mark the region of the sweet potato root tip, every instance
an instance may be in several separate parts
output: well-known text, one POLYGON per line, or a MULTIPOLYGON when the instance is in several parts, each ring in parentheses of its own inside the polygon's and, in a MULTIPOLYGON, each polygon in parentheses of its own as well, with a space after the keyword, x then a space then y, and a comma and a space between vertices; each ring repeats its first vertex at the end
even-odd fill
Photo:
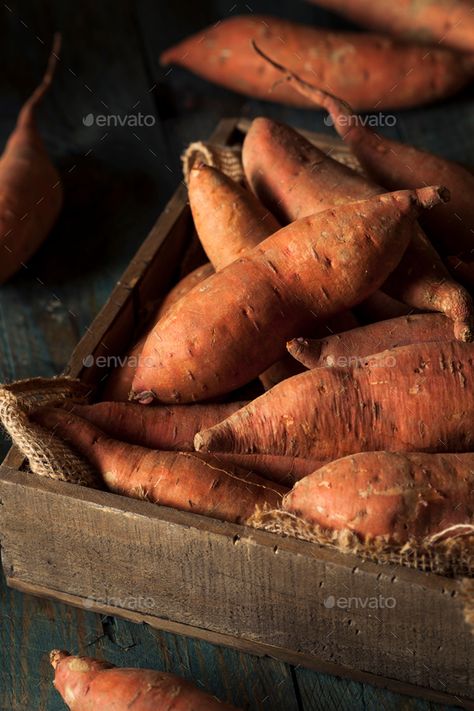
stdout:
POLYGON ((49 656, 50 662, 53 668, 56 669, 59 663, 64 659, 71 656, 69 652, 62 650, 55 649, 50 652, 49 656))

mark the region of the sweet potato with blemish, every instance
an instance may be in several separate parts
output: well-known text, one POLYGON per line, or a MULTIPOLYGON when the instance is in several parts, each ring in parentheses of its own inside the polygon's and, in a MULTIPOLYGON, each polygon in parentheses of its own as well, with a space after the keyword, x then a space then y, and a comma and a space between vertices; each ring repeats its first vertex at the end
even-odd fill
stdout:
POLYGON ((46 71, 40 84, 23 106, 19 114, 14 131, 10 136, 0 159, 0 284, 4 283, 20 269, 30 258, 47 237, 59 214, 63 200, 63 191, 60 177, 48 154, 36 124, 36 112, 51 84, 57 63, 60 46, 60 36, 56 34, 46 71))
POLYGON ((262 205, 254 195, 217 169, 204 164, 194 166, 189 175, 188 190, 189 201, 197 233, 205 251, 216 272, 242 256, 249 249, 257 245, 280 228, 279 224, 267 208, 262 205))
POLYGON ((301 334, 316 315, 323 321, 354 306, 379 287, 398 263, 411 237, 413 222, 420 210, 427 208, 446 198, 445 191, 435 188, 428 188, 417 191, 393 193, 338 207, 298 221, 282 229, 183 297, 156 326, 147 338, 141 359, 147 366, 138 365, 133 384, 134 396, 143 403, 158 402, 182 403, 211 398, 231 391, 251 380, 284 354, 286 340, 301 334))
POLYGON ((384 32, 406 40, 448 47, 472 53, 474 46, 474 17, 471 0, 405 0, 397 2, 389 0, 331 0, 311 0, 316 4, 339 13, 364 27, 384 32))
MULTIPOLYGON (((258 118, 253 121, 245 139, 243 149, 243 164, 248 181, 259 198, 285 223, 320 211, 333 206, 383 193, 384 189, 327 156, 298 133, 289 127, 265 118, 258 118)), ((396 299, 420 310, 439 311, 447 315, 454 323, 455 336, 461 340, 471 340, 474 316, 474 304, 468 292, 451 278, 441 259, 417 224, 414 228, 413 238, 400 263, 391 276, 382 286, 382 290, 396 299)))
POLYGON ((408 189, 416 185, 430 184, 434 177, 451 191, 451 204, 446 211, 435 209, 431 215, 424 215, 421 221, 443 255, 454 257, 469 263, 474 261, 474 203, 472 199, 474 192, 474 175, 459 164, 406 144, 382 136, 360 121, 349 106, 339 98, 303 81, 297 76, 287 72, 287 79, 295 89, 313 100, 314 104, 326 109, 330 114, 337 132, 356 156, 368 175, 386 188, 391 190, 408 189))
POLYGON ((379 536, 391 543, 404 544, 409 538, 422 539, 459 527, 471 526, 474 533, 474 453, 449 454, 399 453, 382 451, 361 453, 335 460, 298 482, 283 500, 282 508, 309 523, 330 530, 350 530, 366 541, 379 536))
POLYGON ((236 709, 199 689, 190 682, 173 674, 152 670, 133 668, 118 668, 108 662, 83 656, 74 656, 63 650, 53 650, 50 654, 50 661, 55 671, 54 686, 71 711, 231 711, 236 709))
POLYGON ((94 465, 100 474, 105 485, 112 492, 195 513, 231 522, 244 522, 254 512, 255 507, 270 503, 277 505, 286 491, 285 487, 229 464, 225 466, 213 457, 201 457, 195 453, 167 452, 154 450, 121 442, 107 436, 97 427, 73 413, 57 408, 44 408, 33 413, 34 420, 68 442, 94 465))
POLYGON ((361 451, 397 451, 458 452, 474 450, 474 344, 451 341, 447 343, 426 343, 403 346, 370 356, 359 366, 315 368, 281 383, 217 425, 196 435, 195 446, 198 451, 220 452, 265 453, 332 460, 361 451))
POLYGON ((287 343, 287 349, 292 356, 307 368, 324 367, 330 367, 355 363, 360 359, 378 352, 406 345, 427 342, 447 342, 452 340, 452 326, 449 320, 441 314, 419 314, 410 316, 406 316, 375 323, 345 332, 318 339, 297 338, 287 343))
POLYGON ((308 108, 312 104, 304 97, 294 95, 275 70, 252 52, 251 41, 255 40, 266 52, 308 80, 321 77, 325 85, 360 110, 378 110, 404 108, 425 104, 453 94, 468 83, 473 75, 473 58, 439 47, 429 49, 415 44, 401 44, 386 36, 366 33, 344 32, 313 28, 270 16, 249 15, 226 19, 186 39, 162 53, 160 60, 163 65, 178 64, 211 81, 249 96, 308 108))

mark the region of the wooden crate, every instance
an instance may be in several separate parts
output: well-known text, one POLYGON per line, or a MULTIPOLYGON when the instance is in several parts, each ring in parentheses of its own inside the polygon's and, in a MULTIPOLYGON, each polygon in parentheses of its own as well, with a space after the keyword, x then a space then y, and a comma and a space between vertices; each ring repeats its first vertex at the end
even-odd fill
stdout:
MULTIPOLYGON (((474 637, 465 623, 459 581, 396 566, 381 566, 323 547, 104 492, 37 477, 20 470, 25 462, 13 447, 0 470, 0 524, 3 565, 8 584, 16 589, 150 625, 258 654, 265 654, 296 664, 444 702, 448 702, 474 709, 474 637)), ((86 356, 108 356, 125 352, 149 304, 169 289, 190 239, 192 226, 185 188, 181 184, 84 338, 75 349, 66 372, 95 386, 103 376, 102 368, 83 366, 86 356)), ((227 118, 220 123, 211 140, 229 144, 241 141, 248 123, 227 118)), ((312 141, 337 153, 346 150, 337 142, 313 134, 312 141)))

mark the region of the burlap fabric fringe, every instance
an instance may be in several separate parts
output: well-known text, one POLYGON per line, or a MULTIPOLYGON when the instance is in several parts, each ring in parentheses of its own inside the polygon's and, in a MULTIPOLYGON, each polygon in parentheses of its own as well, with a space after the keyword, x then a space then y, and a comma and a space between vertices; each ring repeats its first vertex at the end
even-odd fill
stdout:
POLYGON ((241 155, 241 149, 238 145, 233 147, 201 142, 192 142, 184 152, 181 157, 185 182, 188 184, 189 174, 195 162, 199 163, 201 162, 218 169, 237 182, 241 182, 244 177, 241 155))
MULTIPOLYGON (((187 185, 189 178, 189 174, 195 162, 201 162, 218 169, 237 182, 241 182, 245 179, 242 163, 242 152, 240 146, 229 146, 200 142, 192 142, 181 156, 184 179, 187 185)), ((321 142, 320 146, 316 141, 317 146, 331 158, 361 174, 365 173, 354 155, 341 143, 340 148, 337 144, 331 145, 321 142)))
POLYGON ((74 402, 85 402, 88 389, 79 381, 64 377, 50 379, 36 378, 17 382, 0 387, 0 420, 15 445, 28 460, 31 471, 36 474, 50 478, 93 487, 97 486, 97 476, 93 467, 72 450, 69 446, 53 433, 31 421, 29 414, 43 405, 58 405, 67 401, 74 402))

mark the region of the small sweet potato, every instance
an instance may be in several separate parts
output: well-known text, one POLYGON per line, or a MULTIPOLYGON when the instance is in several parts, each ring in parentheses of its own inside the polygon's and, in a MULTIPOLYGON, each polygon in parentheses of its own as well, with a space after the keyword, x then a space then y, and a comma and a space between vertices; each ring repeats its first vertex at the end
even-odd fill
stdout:
POLYGON ((344 366, 350 363, 357 363, 365 357, 378 352, 406 345, 427 342, 446 342, 452 340, 452 327, 450 321, 441 314, 419 314, 391 319, 361 327, 322 339, 308 339, 302 338, 294 339, 287 344, 288 352, 307 368, 344 366))
POLYGON ((163 65, 178 64, 209 80, 249 96, 305 107, 312 105, 305 97, 295 96, 287 85, 279 80, 279 74, 252 52, 251 41, 255 40, 266 52, 308 80, 324 76, 324 83, 359 110, 380 110, 412 107, 438 100, 454 93, 469 82, 473 74, 473 57, 461 55, 438 46, 429 50, 416 44, 399 43, 386 36, 366 33, 338 32, 295 24, 286 20, 268 16, 248 15, 223 20, 170 48, 162 54, 160 60, 163 65))
POLYGON ((231 711, 236 709, 199 689, 188 681, 170 673, 134 668, 118 668, 108 662, 83 656, 74 656, 63 650, 53 650, 50 654, 50 661, 55 671, 54 686, 71 711, 231 711))
POLYGON ((419 211, 447 198, 444 190, 427 188, 415 192, 393 193, 338 207, 298 221, 282 229, 183 297, 156 326, 147 338, 133 383, 134 397, 146 404, 155 400, 171 403, 183 403, 206 399, 227 393, 248 382, 284 354, 286 340, 305 332, 306 326, 317 315, 323 321, 352 307, 378 288, 397 265, 411 238, 413 222, 419 211))

